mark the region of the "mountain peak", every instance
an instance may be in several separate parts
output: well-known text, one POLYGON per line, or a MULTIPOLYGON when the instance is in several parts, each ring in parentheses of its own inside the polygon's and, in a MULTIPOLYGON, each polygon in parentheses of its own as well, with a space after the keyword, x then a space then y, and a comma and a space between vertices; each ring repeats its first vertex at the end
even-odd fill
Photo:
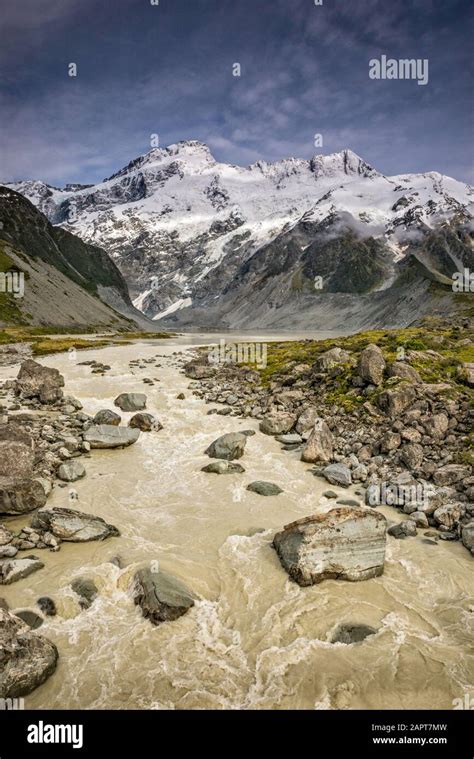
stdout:
POLYGON ((320 154, 314 156, 310 162, 310 167, 317 177, 322 176, 333 176, 339 173, 343 173, 347 175, 352 174, 366 177, 379 176, 379 173, 371 165, 366 162, 351 149, 344 149, 344 150, 326 155, 320 154))

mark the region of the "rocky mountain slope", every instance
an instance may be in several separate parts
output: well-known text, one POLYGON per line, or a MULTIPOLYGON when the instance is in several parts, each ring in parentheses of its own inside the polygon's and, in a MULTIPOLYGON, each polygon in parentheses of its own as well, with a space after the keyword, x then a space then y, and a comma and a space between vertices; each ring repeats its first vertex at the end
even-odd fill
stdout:
POLYGON ((16 297, 5 288, 0 294, 0 322, 7 325, 16 323, 47 326, 131 328, 148 320, 132 306, 126 284, 118 268, 102 249, 85 243, 78 237, 59 227, 54 227, 34 205, 21 195, 6 187, 0 187, 0 271, 6 274, 9 270, 23 272, 24 280, 24 293, 22 297, 16 297))
POLYGON ((453 308, 451 274, 473 258, 469 232, 471 187, 435 172, 386 177, 349 150, 308 160, 290 158, 270 164, 260 161, 246 168, 218 163, 203 143, 189 141, 150 151, 99 184, 92 186, 68 186, 61 190, 35 180, 11 185, 41 209, 52 223, 78 235, 88 243, 103 246, 112 256, 128 282, 135 306, 152 318, 186 326, 275 327, 340 327, 350 313, 356 328, 371 324, 409 323, 427 310, 453 308))

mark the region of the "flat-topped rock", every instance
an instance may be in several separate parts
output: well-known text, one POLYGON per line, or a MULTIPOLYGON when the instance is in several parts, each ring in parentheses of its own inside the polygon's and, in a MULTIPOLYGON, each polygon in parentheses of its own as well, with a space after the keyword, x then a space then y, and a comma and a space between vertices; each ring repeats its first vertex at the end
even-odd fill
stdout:
POLYGON ((11 584, 26 577, 44 567, 44 564, 35 556, 27 556, 27 557, 7 559, 0 560, 0 584, 6 585, 11 584))
POLYGON ((42 510, 37 512, 31 521, 31 528, 51 533, 62 541, 75 542, 82 542, 100 540, 121 535, 115 526, 106 523, 101 517, 71 509, 58 507, 50 510, 42 510))
POLYGON ((90 444, 91 448, 97 449, 118 448, 122 448, 131 445, 137 441, 140 435, 140 430, 136 428, 126 427, 120 427, 112 425, 93 425, 87 429, 84 435, 84 441, 90 444))
POLYGON ((318 583, 326 579, 340 579, 352 581, 364 580, 378 576, 383 573, 386 543, 386 518, 378 512, 363 508, 338 507, 322 514, 307 517, 285 526, 283 530, 275 535, 273 543, 282 564, 292 579, 302 586, 318 583))

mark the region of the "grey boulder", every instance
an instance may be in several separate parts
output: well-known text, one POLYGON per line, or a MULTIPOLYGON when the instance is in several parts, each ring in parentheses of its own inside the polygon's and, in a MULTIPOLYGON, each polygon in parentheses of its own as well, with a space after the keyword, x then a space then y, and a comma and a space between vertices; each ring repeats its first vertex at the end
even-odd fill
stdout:
POLYGON ((84 466, 79 462, 75 460, 67 462, 60 465, 57 473, 60 480, 67 482, 73 482, 84 477, 86 473, 84 466))
POLYGON ((279 486, 273 483, 264 481, 256 481, 251 483, 247 486, 247 490, 253 492, 262 496, 275 496, 281 494, 283 491, 279 486))
POLYGON ((323 475, 327 481, 334 485, 338 485, 344 487, 349 487, 352 483, 351 470, 346 466, 339 463, 334 463, 324 468, 323 475))
POLYGON ((287 525, 283 530, 275 535, 273 544, 283 566, 293 580, 303 587, 329 579, 356 581, 365 580, 383 574, 386 544, 386 518, 378 512, 362 508, 339 507, 322 514, 310 516, 287 525))
POLYGON ((91 448, 97 449, 118 448, 126 447, 133 444, 138 440, 140 433, 139 429, 127 427, 119 427, 111 425, 93 425, 87 429, 84 435, 84 441, 90 444, 91 448))
POLYGON ((46 681, 56 668, 58 659, 58 652, 56 646, 50 641, 42 636, 34 634, 24 622, 16 616, 0 608, 0 698, 6 699, 26 696, 46 681))
POLYGON ((151 568, 145 568, 140 570, 135 574, 134 595, 135 604, 140 606, 144 617, 150 620, 155 626, 163 622, 176 620, 187 612, 194 604, 194 599, 190 591, 174 577, 162 571, 153 572, 151 568))
POLYGON ((25 578, 34 572, 44 567, 44 565, 36 556, 28 556, 26 557, 0 560, 0 584, 7 585, 25 578))
POLYGON ((229 461, 240 458, 243 456, 248 437, 242 433, 227 433, 217 439, 207 448, 205 452, 209 457, 227 460, 229 461))
POLYGON ((67 508, 54 508, 50 510, 42 510, 37 512, 31 521, 31 527, 44 532, 50 532, 57 538, 63 541, 74 542, 82 542, 98 540, 102 540, 120 535, 119 531, 115 526, 108 524, 100 517, 67 508))
POLYGON ((38 398, 41 403, 50 404, 59 400, 63 397, 64 378, 57 369, 45 367, 30 358, 21 364, 20 370, 14 385, 14 393, 24 399, 38 398))
POLYGON ((141 411, 146 408, 146 404, 147 398, 145 394, 139 393, 121 393, 114 401, 114 405, 118 406, 122 411, 127 412, 141 411))

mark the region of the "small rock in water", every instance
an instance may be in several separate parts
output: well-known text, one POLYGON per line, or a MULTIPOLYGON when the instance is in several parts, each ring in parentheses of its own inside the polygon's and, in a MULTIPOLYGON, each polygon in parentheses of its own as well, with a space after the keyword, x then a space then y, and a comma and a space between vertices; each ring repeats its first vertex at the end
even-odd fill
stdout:
POLYGON ((22 609, 24 610, 15 611, 14 614, 21 619, 32 629, 38 629, 43 623, 42 617, 37 614, 33 611, 28 609, 22 609))
POLYGON ((86 473, 84 466, 78 461, 75 460, 73 461, 61 464, 58 470, 58 478, 66 482, 73 482, 84 477, 86 473))
POLYGON ((352 482, 351 473, 348 467, 342 464, 337 463, 327 466, 323 471, 323 475, 327 481, 334 485, 338 485, 342 487, 349 487, 352 482))
POLYGON ((417 526, 413 520, 405 520, 397 524, 391 526, 388 530, 388 534, 397 539, 402 539, 407 537, 416 536, 417 532, 417 526))
POLYGON ((29 556, 20 558, 8 559, 0 561, 0 584, 9 584, 25 578, 34 572, 44 567, 44 564, 35 556, 29 556))
POLYGON ((86 578, 78 578, 72 581, 71 586, 73 590, 80 598, 79 603, 82 609, 88 609, 92 604, 98 595, 98 590, 93 580, 86 578))
POLYGON ((182 400, 184 400, 186 397, 184 393, 180 393, 179 395, 178 393, 177 399, 182 400))
POLYGON ((212 458, 217 458, 227 460, 240 459, 243 455, 247 440, 247 436, 241 433, 228 433, 216 439, 206 450, 205 453, 212 458))
POLYGON ((331 643, 342 643, 348 645, 361 642, 368 637, 377 633, 377 629, 364 624, 341 624, 334 633, 331 639, 331 643))
POLYGON ((246 471, 240 464, 229 462, 225 460, 220 460, 211 463, 200 470, 207 473, 223 474, 227 474, 242 473, 246 471))
POLYGON ((264 481, 256 481, 251 483, 247 486, 247 490, 258 494, 264 496, 273 496, 281 494, 283 491, 279 486, 273 483, 264 481))
POLYGON ((148 413, 137 413, 130 419, 129 424, 129 428, 136 428, 142 431, 158 431, 163 429, 163 425, 152 415, 148 413))
POLYGON ((324 491, 322 495, 327 498, 330 499, 336 499, 338 496, 339 495, 335 492, 331 490, 326 490, 328 491, 324 491))
POLYGON ((119 426, 121 422, 121 417, 114 412, 106 409, 98 411, 93 420, 94 425, 106 425, 119 426))
POLYGON ((118 406, 123 411, 127 412, 140 411, 146 408, 147 395, 140 393, 123 393, 114 400, 114 405, 118 406))
POLYGON ((32 527, 51 534, 60 540, 72 542, 82 542, 100 540, 121 535, 115 526, 108 524, 100 517, 71 509, 57 507, 50 510, 42 510, 36 513, 31 522, 32 527))
POLYGON ((339 505, 347 506, 352 507, 359 507, 362 505, 357 500, 349 498, 339 498, 336 503, 339 505))
POLYGON ((56 606, 54 600, 50 598, 45 596, 46 597, 40 597, 37 601, 38 606, 45 616, 56 616, 57 612, 56 606))

